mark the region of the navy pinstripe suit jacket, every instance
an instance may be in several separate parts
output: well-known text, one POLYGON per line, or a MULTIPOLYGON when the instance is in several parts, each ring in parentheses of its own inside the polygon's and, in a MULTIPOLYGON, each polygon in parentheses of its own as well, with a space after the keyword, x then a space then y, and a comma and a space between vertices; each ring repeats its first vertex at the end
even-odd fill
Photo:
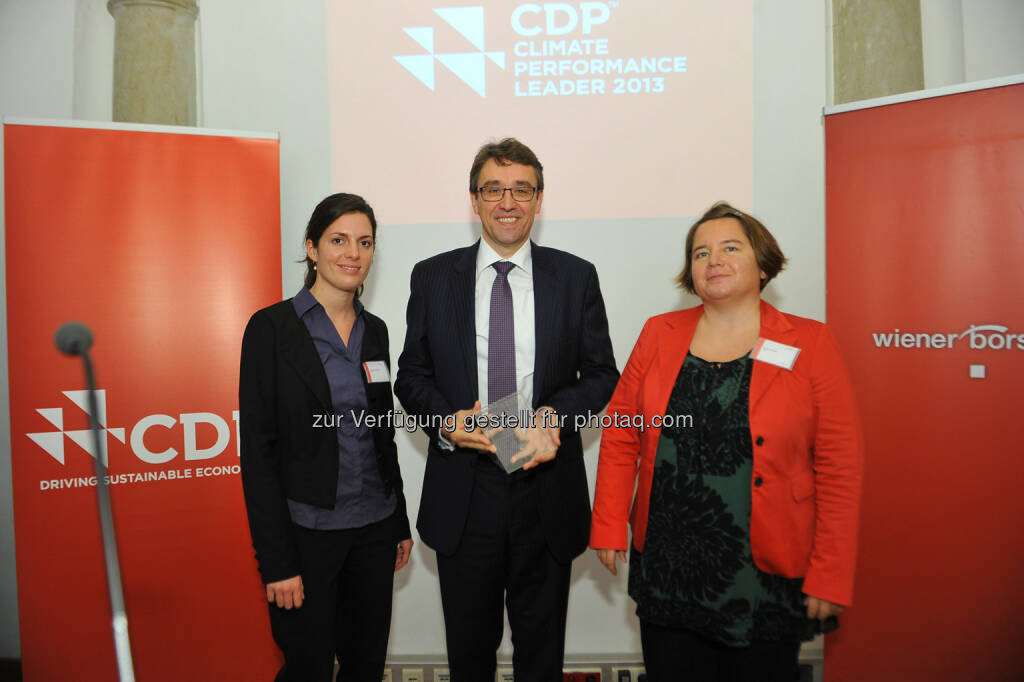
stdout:
MULTIPOLYGON (((589 540, 590 502, 580 435, 574 426, 576 416, 599 412, 606 406, 618 380, 605 309, 595 268, 591 263, 562 251, 531 244, 535 313, 534 409, 546 404, 567 417, 561 432, 562 444, 554 460, 536 467, 542 522, 549 549, 559 560, 567 562, 583 552, 589 540)), ((475 327, 475 268, 479 241, 472 246, 449 251, 418 263, 413 269, 407 315, 407 334, 394 389, 406 412, 420 418, 441 417, 472 406, 478 397, 475 327)), ((450 451, 439 448, 437 428, 427 429, 430 440, 417 526, 423 542, 442 554, 453 554, 460 542, 474 480, 473 460, 480 455, 470 449, 450 451)))

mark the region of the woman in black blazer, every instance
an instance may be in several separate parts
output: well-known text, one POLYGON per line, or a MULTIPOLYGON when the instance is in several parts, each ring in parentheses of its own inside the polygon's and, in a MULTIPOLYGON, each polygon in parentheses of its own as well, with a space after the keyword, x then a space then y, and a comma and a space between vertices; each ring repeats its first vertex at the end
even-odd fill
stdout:
POLYGON ((364 309, 359 299, 375 250, 376 223, 372 208, 356 194, 333 194, 316 206, 306 229, 307 274, 304 288, 294 297, 254 313, 242 340, 239 390, 242 482, 252 538, 269 605, 271 631, 286 660, 277 681, 331 680, 335 654, 340 664, 339 679, 379 682, 383 675, 390 625, 393 576, 409 560, 412 544, 394 438, 388 333, 384 322, 364 309))

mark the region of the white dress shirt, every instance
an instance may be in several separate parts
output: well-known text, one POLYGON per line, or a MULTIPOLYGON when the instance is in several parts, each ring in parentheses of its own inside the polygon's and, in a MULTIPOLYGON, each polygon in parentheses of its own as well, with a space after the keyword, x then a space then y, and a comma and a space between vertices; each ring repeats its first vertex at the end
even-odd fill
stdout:
POLYGON ((495 261, 507 260, 516 266, 507 273, 513 301, 516 375, 517 390, 521 399, 519 410, 533 410, 533 379, 535 359, 535 316, 531 242, 527 240, 512 256, 506 259, 500 255, 481 237, 476 264, 475 307, 475 324, 479 398, 482 406, 486 412, 488 396, 488 348, 490 303, 492 287, 498 272, 491 266, 495 261))

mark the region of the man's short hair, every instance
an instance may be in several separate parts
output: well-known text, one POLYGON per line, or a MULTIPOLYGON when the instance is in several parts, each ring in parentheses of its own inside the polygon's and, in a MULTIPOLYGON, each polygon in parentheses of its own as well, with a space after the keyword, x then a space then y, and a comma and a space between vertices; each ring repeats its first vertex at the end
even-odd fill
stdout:
POLYGON ((479 176, 482 168, 488 160, 493 159, 498 165, 505 166, 516 163, 532 167, 535 171, 538 191, 543 191, 544 184, 542 171, 543 167, 531 149, 515 138, 506 138, 498 142, 485 143, 478 151, 471 167, 469 188, 471 194, 477 194, 479 176))

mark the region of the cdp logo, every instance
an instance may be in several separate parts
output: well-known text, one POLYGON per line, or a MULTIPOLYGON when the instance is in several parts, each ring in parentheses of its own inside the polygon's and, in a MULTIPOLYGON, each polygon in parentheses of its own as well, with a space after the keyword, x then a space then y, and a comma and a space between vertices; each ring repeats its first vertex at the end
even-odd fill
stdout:
MULTIPOLYGON (((146 444, 146 433, 154 427, 169 429, 180 423, 184 429, 181 444, 185 460, 207 460, 218 456, 227 448, 231 438, 231 430, 226 420, 216 414, 207 412, 181 413, 177 418, 163 414, 154 414, 143 417, 132 427, 128 443, 133 454, 140 460, 150 464, 163 464, 176 458, 180 452, 175 448, 169 447, 159 452, 151 451, 146 444), (215 442, 207 447, 199 447, 197 431, 200 424, 207 424, 213 427, 216 437, 215 442)), ((64 430, 64 407, 36 409, 50 424, 56 427, 57 431, 25 434, 59 463, 65 464, 65 436, 93 457, 97 457, 90 430, 64 430)), ((107 426, 106 409, 106 390, 97 390, 98 415, 104 459, 104 466, 108 464, 108 434, 122 443, 126 442, 126 429, 122 427, 112 428, 107 426)), ((88 392, 83 390, 61 391, 63 395, 85 414, 89 415, 88 392)), ((230 418, 235 422, 236 444, 236 456, 238 451, 238 425, 239 413, 235 409, 230 418)))
POLYGON ((428 54, 404 55, 395 56, 396 61, 433 92, 435 88, 435 65, 438 61, 484 99, 486 95, 486 63, 488 59, 505 70, 505 53, 500 51, 486 51, 484 40, 484 7, 465 7, 433 8, 434 12, 473 46, 477 51, 453 53, 434 53, 434 27, 405 27, 403 31, 426 50, 428 54))
POLYGON ((594 26, 606 23, 610 16, 609 4, 602 2, 580 2, 578 9, 567 3, 523 4, 514 10, 511 17, 512 28, 521 36, 529 37, 541 34, 542 30, 538 17, 543 13, 544 17, 543 28, 544 33, 549 36, 559 36, 571 33, 579 26, 583 35, 591 34, 594 26), (527 16, 536 21, 526 21, 527 16))

